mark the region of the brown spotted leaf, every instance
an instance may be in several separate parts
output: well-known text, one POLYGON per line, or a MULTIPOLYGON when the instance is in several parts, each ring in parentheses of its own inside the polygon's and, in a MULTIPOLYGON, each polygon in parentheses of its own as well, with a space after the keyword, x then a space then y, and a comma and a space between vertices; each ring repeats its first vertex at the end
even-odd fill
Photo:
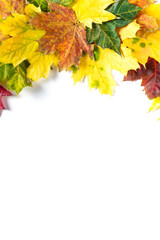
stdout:
POLYGON ((35 27, 46 31, 46 33, 39 41, 40 46, 39 50, 47 54, 51 54, 58 50, 59 55, 60 69, 68 69, 70 66, 74 65, 78 66, 79 62, 81 56, 83 51, 92 56, 92 52, 91 45, 87 44, 86 39, 86 34, 85 30, 78 22, 75 14, 73 10, 63 6, 54 3, 50 3, 50 8, 52 12, 44 13, 37 14, 33 19, 31 23, 35 27))
POLYGON ((10 15, 11 15, 12 12, 14 12, 22 14, 24 13, 25 4, 25 0, 0 0, 0 19, 8 17, 10 15))
POLYGON ((140 68, 135 71, 133 70, 128 71, 128 73, 126 77, 124 77, 124 81, 134 81, 140 79, 142 79, 142 81, 141 85, 144 86, 145 92, 149 99, 153 99, 157 97, 160 97, 160 63, 154 59, 153 58, 149 58, 147 63, 146 64, 144 68, 144 66, 140 64, 140 68))

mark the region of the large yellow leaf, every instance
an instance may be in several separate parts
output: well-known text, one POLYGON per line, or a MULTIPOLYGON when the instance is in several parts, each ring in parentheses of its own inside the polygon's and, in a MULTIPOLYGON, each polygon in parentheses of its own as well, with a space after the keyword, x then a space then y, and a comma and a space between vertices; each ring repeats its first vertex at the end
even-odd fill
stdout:
POLYGON ((43 53, 39 52, 35 52, 32 57, 29 61, 31 65, 29 67, 27 71, 27 77, 35 81, 36 81, 43 77, 46 78, 48 77, 49 71, 52 64, 57 65, 58 63, 58 59, 54 54, 46 55, 43 53))
POLYGON ((137 60, 131 55, 131 51, 124 46, 122 46, 123 57, 122 57, 113 51, 109 49, 102 50, 104 49, 99 48, 100 54, 98 60, 96 61, 87 56, 83 57, 81 60, 79 68, 76 72, 73 73, 73 78, 75 83, 82 80, 84 78, 83 77, 87 76, 89 87, 92 88, 96 87, 99 88, 100 92, 103 94, 107 94, 112 95, 114 91, 114 87, 116 86, 116 83, 112 75, 112 70, 114 69, 121 72, 122 74, 126 75, 129 69, 137 69, 139 66, 137 60))
POLYGON ((156 31, 158 32, 148 34, 146 38, 147 39, 141 38, 135 38, 125 39, 124 41, 124 45, 128 47, 132 50, 132 54, 138 61, 140 63, 144 65, 147 61, 149 56, 150 57, 153 58, 159 62, 160 62, 160 30, 156 31))
POLYGON ((92 28, 92 22, 96 23, 100 23, 105 22, 111 20, 115 18, 115 15, 105 10, 108 6, 114 2, 113 0, 86 0, 88 1, 81 0, 77 0, 75 4, 74 4, 72 8, 76 13, 78 20, 82 23, 91 28, 92 28))
POLYGON ((15 67, 26 59, 30 59, 35 51, 38 49, 39 45, 37 41, 38 40, 45 34, 45 31, 39 30, 27 30, 26 32, 19 34, 16 36, 8 39, 2 42, 2 43, 0 46, 0 62, 2 62, 6 64, 8 63, 12 63, 15 67))

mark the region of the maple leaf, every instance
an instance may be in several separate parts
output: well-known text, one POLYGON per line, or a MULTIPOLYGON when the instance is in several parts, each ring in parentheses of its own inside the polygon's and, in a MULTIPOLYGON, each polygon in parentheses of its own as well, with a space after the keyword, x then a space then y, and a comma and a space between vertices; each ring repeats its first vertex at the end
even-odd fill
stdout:
POLYGON ((97 87, 102 94, 108 94, 112 95, 116 84, 115 80, 113 78, 112 73, 112 69, 118 70, 119 71, 123 74, 127 74, 128 70, 131 69, 135 69, 139 66, 137 61, 136 59, 132 57, 131 52, 130 50, 123 46, 122 47, 123 57, 122 57, 113 51, 109 49, 104 50, 100 48, 96 48, 95 57, 96 61, 92 59, 88 56, 82 57, 78 70, 73 72, 73 78, 75 83, 82 80, 85 76, 87 76, 89 87, 92 88, 97 87))
POLYGON ((129 3, 133 4, 142 8, 144 8, 149 5, 155 2, 155 0, 129 0, 129 3))
POLYGON ((142 37, 144 36, 145 38, 145 34, 149 32, 156 32, 159 28, 157 21, 154 17, 148 15, 143 13, 140 13, 137 19, 137 23, 140 24, 140 29, 137 34, 138 36, 142 37))
POLYGON ((4 36, 5 35, 16 36, 17 34, 22 33, 29 29, 33 29, 32 28, 28 23, 27 25, 28 17, 26 15, 22 15, 15 13, 16 14, 12 14, 12 16, 10 16, 3 21, 0 22, 0 29, 4 36))
POLYGON ((100 23, 115 19, 115 15, 105 10, 108 6, 114 2, 113 0, 86 0, 88 1, 81 0, 77 0, 75 4, 73 5, 73 9, 76 13, 78 20, 82 23, 90 28, 92 28, 92 22, 96 23, 100 23))
POLYGON ((138 62, 144 65, 147 61, 149 57, 153 58, 156 60, 160 62, 160 30, 159 30, 154 33, 148 33, 146 37, 146 38, 139 37, 135 38, 125 39, 123 43, 126 46, 132 50, 132 54, 136 59, 137 57, 138 62))
POLYGON ((79 60, 82 55, 82 51, 92 55, 92 50, 91 46, 87 44, 86 39, 86 33, 83 27, 77 23, 77 19, 73 10, 63 6, 57 4, 51 3, 50 8, 52 12, 37 14, 37 16, 33 18, 31 22, 33 26, 39 29, 45 30, 46 34, 39 40, 40 46, 39 50, 47 54, 52 54, 57 50, 59 53, 59 61, 60 69, 68 69, 72 65, 78 66, 79 60))
POLYGON ((102 24, 94 24, 92 25, 92 29, 88 28, 86 29, 87 37, 87 43, 91 43, 95 42, 96 44, 104 49, 107 48, 113 50, 119 54, 121 54, 120 47, 120 39, 116 31, 117 26, 118 27, 122 27, 128 24, 133 21, 133 19, 137 14, 140 10, 140 8, 128 3, 128 1, 126 0, 120 0, 120 1, 113 4, 108 10, 109 11, 116 15, 119 19, 116 19, 112 21, 106 22, 102 24))
POLYGON ((11 96, 12 94, 4 88, 5 87, 0 86, 0 110, 6 109, 5 108, 2 101, 2 97, 7 96, 11 96))
POLYGON ((28 79, 27 78, 27 69, 29 65, 25 60, 24 62, 19 65, 18 66, 14 68, 15 67, 11 64, 0 64, 0 82, 6 82, 7 88, 8 90, 12 90, 16 92, 18 94, 21 92, 24 87, 29 86, 31 87, 32 85, 31 81, 28 79))
POLYGON ((141 9, 141 8, 132 4, 127 1, 129 0, 121 0, 117 1, 113 4, 107 10, 115 15, 116 15, 117 18, 114 20, 113 21, 117 28, 118 27, 123 27, 127 25, 128 24, 133 21, 133 20, 139 12, 141 9))
POLYGON ((136 37, 136 34, 137 32, 140 28, 140 26, 137 22, 137 20, 134 20, 134 21, 127 25, 127 26, 120 28, 119 33, 121 40, 123 41, 128 38, 132 38, 136 37))
POLYGON ((142 84, 140 85, 144 86, 145 92, 149 99, 154 99, 152 98, 160 97, 160 63, 155 60, 156 59, 150 58, 149 58, 147 63, 146 63, 145 67, 141 64, 139 69, 135 70, 137 71, 130 70, 127 75, 124 79, 124 81, 134 81, 142 78, 142 84))
POLYGON ((2 62, 6 64, 8 63, 12 63, 15 66, 19 65, 22 62, 27 59, 31 58, 34 52, 38 49, 39 45, 37 41, 38 40, 43 36, 45 32, 40 30, 28 30, 23 33, 21 33, 14 37, 8 39, 2 42, 2 43, 0 46, 0 62, 2 62))
POLYGON ((8 17, 10 15, 12 14, 10 13, 15 13, 13 12, 23 14, 24 12, 25 4, 25 0, 0 0, 0 19, 8 17))
POLYGON ((28 63, 24 61, 25 62, 23 62, 19 65, 11 70, 7 78, 7 88, 8 90, 12 90, 16 92, 19 96, 19 94, 22 90, 23 88, 28 87, 26 86, 32 87, 32 83, 31 82, 27 77, 27 73, 28 63))
POLYGON ((58 64, 58 59, 54 54, 46 55, 43 53, 39 52, 35 52, 31 59, 29 59, 30 65, 27 71, 27 77, 35 81, 36 81, 43 77, 46 78, 48 77, 49 72, 50 68, 52 65, 53 64, 57 66, 58 64))

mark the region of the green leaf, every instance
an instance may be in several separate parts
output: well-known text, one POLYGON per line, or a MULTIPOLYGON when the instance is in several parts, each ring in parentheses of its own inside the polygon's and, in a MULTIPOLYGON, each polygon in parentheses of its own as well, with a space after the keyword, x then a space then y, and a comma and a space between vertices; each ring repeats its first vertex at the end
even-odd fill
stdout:
POLYGON ((116 28, 114 24, 113 25, 113 21, 111 21, 101 24, 93 24, 92 29, 88 28, 86 30, 87 35, 87 39, 88 43, 90 43, 95 42, 97 45, 102 47, 103 49, 108 48, 112 50, 113 50, 119 54, 121 54, 120 49, 120 38, 119 38, 117 33, 116 32, 116 28))
POLYGON ((13 69, 14 68, 12 64, 6 64, 0 63, 0 82, 2 82, 6 81, 6 80, 8 77, 10 73, 13 69))
POLYGON ((29 86, 31 87, 32 85, 31 81, 28 79, 27 78, 27 73, 28 63, 29 62, 25 61, 23 62, 19 65, 17 67, 13 68, 12 69, 8 75, 7 76, 7 88, 8 90, 12 90, 16 92, 18 95, 21 92, 24 87, 29 86))
POLYGON ((42 11, 47 12, 49 11, 49 7, 47 1, 45 0, 28 0, 28 2, 34 4, 36 7, 40 7, 42 11))
POLYGON ((128 24, 133 21, 133 20, 141 9, 140 7, 134 5, 129 3, 128 0, 120 0, 111 5, 107 10, 108 11, 112 13, 118 17, 114 20, 113 21, 117 28, 118 27, 123 27, 127 25, 128 24))
POLYGON ((118 27, 123 27, 133 21, 137 14, 141 9, 141 8, 129 3, 128 0, 121 0, 119 1, 114 3, 108 8, 106 10, 114 14, 117 18, 111 21, 106 22, 101 24, 93 24, 93 25, 92 29, 88 28, 86 28, 86 32, 87 40, 88 43, 92 43, 95 42, 96 44, 104 49, 107 48, 113 50, 119 54, 121 54, 120 47, 120 39, 116 31, 117 26, 118 27))
POLYGON ((75 2, 75 0, 49 0, 49 2, 56 3, 57 3, 64 6, 68 6, 75 2))

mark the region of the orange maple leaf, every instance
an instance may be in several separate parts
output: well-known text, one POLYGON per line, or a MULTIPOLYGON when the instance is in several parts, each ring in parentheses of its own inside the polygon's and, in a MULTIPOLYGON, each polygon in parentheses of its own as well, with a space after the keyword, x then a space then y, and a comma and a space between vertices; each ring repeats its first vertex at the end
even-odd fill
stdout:
POLYGON ((45 52, 43 53, 49 54, 53 53, 58 50, 59 56, 59 61, 60 69, 67 69, 71 66, 74 65, 78 66, 79 62, 81 56, 83 51, 92 56, 92 49, 91 45, 87 44, 86 39, 86 32, 83 26, 79 23, 73 10, 63 6, 53 3, 51 3, 50 6, 51 12, 46 13, 44 12, 36 15, 31 22, 33 26, 39 29, 45 30, 46 34, 39 40, 40 46, 39 50, 45 52))
POLYGON ((145 36, 146 33, 150 32, 154 32, 158 30, 159 28, 157 21, 154 17, 148 15, 143 13, 140 13, 137 17, 137 22, 140 26, 140 29, 137 34, 140 36, 145 36))
POLYGON ((155 2, 155 0, 129 0, 129 3, 132 4, 133 4, 142 8, 143 8, 155 2))
POLYGON ((10 15, 11 15, 12 12, 14 12, 22 14, 24 13, 25 4, 25 0, 0 0, 0 19, 8 17, 10 15))

